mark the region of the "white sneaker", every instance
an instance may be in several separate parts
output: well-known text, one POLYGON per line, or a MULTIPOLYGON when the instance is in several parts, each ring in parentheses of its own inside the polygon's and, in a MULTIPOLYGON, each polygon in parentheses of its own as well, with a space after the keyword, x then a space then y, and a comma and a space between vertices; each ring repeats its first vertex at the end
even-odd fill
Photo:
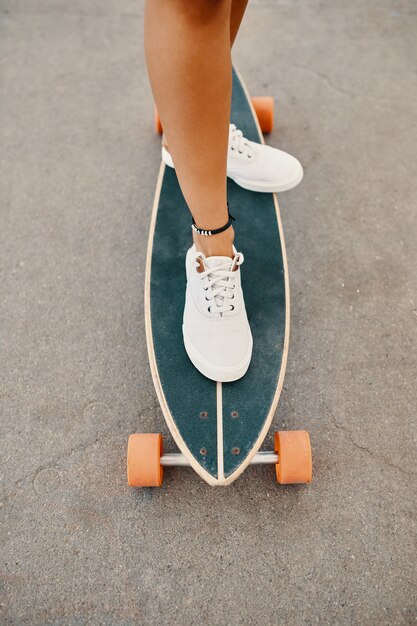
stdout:
POLYGON ((252 354, 253 340, 246 313, 241 283, 240 266, 245 258, 235 250, 234 258, 220 256, 206 257, 196 249, 194 244, 187 252, 186 261, 187 285, 183 324, 183 333, 185 348, 190 359, 196 368, 205 376, 215 381, 228 382, 241 378, 248 369, 252 354))
MULTIPOLYGON (((227 176, 234 180, 237 184, 246 189, 259 192, 281 192, 291 189, 299 184, 303 177, 303 169, 301 164, 296 158, 285 152, 276 148, 248 140, 243 135, 242 131, 238 130, 234 124, 230 123, 227 166, 227 176)), ((162 145, 162 159, 169 167, 174 167, 173 161, 164 139, 162 145)))

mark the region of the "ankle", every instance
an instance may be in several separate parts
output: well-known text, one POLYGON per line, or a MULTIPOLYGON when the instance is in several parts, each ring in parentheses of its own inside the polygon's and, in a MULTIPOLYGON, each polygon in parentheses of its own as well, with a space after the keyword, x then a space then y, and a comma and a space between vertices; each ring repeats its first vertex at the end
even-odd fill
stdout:
POLYGON ((233 250, 234 230, 231 225, 226 231, 215 235, 206 236, 197 234, 196 232, 193 232, 193 238, 196 249, 207 257, 216 256, 225 256, 233 258, 234 254, 233 250))

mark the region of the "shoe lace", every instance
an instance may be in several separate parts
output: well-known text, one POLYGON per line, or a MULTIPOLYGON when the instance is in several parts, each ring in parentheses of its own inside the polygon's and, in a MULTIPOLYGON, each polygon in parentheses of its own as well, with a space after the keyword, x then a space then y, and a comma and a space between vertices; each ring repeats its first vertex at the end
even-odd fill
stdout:
POLYGON ((245 154, 249 158, 253 158, 253 150, 250 144, 243 134, 241 130, 237 129, 236 125, 230 123, 229 140, 229 146, 231 150, 240 154, 245 154))
POLYGON ((244 261, 244 257, 242 253, 238 253, 229 261, 211 268, 207 267, 204 263, 204 255, 198 255, 196 259, 195 268, 201 267, 198 260, 200 258, 205 269, 200 273, 200 277, 203 281, 204 289, 206 292, 205 298, 209 302, 208 311, 212 314, 221 314, 233 311, 235 307, 226 301, 235 299, 234 292, 236 284, 236 272, 235 268, 241 265, 244 261))

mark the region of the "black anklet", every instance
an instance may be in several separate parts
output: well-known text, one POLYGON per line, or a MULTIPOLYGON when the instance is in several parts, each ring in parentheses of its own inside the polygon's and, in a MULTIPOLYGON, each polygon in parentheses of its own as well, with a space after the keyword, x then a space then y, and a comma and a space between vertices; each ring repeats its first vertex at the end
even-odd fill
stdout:
POLYGON ((229 213, 229 205, 227 202, 228 214, 228 219, 227 223, 223 226, 217 229, 209 230, 201 229, 197 227, 193 220, 192 227, 193 231, 200 235, 209 236, 218 234, 226 230, 230 227, 232 223, 236 219, 229 213))

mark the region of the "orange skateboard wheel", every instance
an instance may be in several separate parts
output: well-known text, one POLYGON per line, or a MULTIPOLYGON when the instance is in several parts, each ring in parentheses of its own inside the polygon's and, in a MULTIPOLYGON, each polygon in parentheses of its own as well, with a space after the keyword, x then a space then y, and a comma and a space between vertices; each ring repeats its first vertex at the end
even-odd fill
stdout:
POLYGON ((162 125, 156 105, 154 105, 154 119, 155 129, 158 134, 162 135, 163 131, 162 125))
POLYGON ((159 461, 163 453, 163 442, 161 434, 133 434, 129 436, 127 456, 127 477, 129 486, 136 487, 161 487, 163 480, 163 467, 159 461))
POLYGON ((276 473, 278 484, 310 483, 312 479, 312 460, 310 440, 309 435, 307 431, 280 431, 275 433, 275 451, 278 453, 279 459, 276 465, 276 473))
POLYGON ((274 101, 273 97, 267 96, 262 96, 260 97, 253 97, 252 101, 261 129, 263 133, 269 133, 273 130, 274 124, 274 101))

